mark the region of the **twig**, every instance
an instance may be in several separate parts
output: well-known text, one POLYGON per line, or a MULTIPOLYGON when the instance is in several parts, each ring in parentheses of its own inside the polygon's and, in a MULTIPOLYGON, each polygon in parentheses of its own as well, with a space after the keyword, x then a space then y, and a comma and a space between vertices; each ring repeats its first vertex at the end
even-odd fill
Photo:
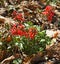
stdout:
POLYGON ((60 12, 57 10, 55 10, 55 14, 59 15, 57 16, 60 17, 60 12))
POLYGON ((18 54, 14 54, 16 55, 13 55, 5 59, 0 63, 3 64, 7 64, 7 62, 9 62, 15 59, 20 57, 22 55, 18 54))

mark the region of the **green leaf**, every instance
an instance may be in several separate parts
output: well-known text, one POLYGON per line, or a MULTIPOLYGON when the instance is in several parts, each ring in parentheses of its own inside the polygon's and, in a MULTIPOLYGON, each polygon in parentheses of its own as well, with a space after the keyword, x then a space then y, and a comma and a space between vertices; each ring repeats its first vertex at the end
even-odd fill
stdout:
POLYGON ((40 47, 39 50, 40 51, 42 52, 44 49, 43 47, 40 47))

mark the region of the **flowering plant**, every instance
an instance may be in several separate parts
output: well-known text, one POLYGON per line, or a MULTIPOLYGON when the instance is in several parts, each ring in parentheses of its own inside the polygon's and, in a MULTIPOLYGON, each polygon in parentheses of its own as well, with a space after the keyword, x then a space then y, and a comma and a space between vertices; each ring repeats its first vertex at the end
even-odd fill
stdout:
POLYGON ((43 11, 42 13, 47 16, 47 20, 51 22, 54 15, 54 12, 51 10, 53 10, 52 6, 46 6, 45 11, 44 9, 44 13, 43 11))
POLYGON ((40 28, 40 26, 33 25, 35 26, 31 25, 33 26, 28 25, 28 27, 21 24, 17 25, 18 26, 15 25, 13 26, 10 31, 13 37, 13 38, 14 45, 17 45, 20 49, 21 50, 26 54, 30 55, 38 52, 38 51, 42 51, 45 50, 46 45, 50 43, 50 39, 47 35, 46 37, 46 33, 45 30, 41 31, 40 28), (22 30, 22 28, 23 28, 23 29, 22 30), (29 52, 29 53, 28 54, 28 52, 29 52))
POLYGON ((24 19, 22 13, 18 13, 17 11, 13 11, 12 14, 12 18, 13 16, 14 20, 22 21, 20 22, 24 21, 24 19))
POLYGON ((2 40, 1 40, 1 43, 3 43, 0 47, 3 49, 3 45, 4 47, 7 51, 11 51, 11 54, 13 54, 17 52, 16 47, 20 50, 18 52, 20 51, 23 51, 25 54, 31 55, 31 54, 34 54, 37 53, 38 51, 44 51, 47 44, 49 44, 50 43, 50 38, 48 36, 46 36, 45 30, 42 31, 40 30, 40 26, 37 26, 37 25, 29 25, 29 24, 25 25, 26 23, 23 24, 15 24, 10 27, 10 29, 8 31, 9 34, 5 37, 5 39, 3 39, 1 38, 2 40), (3 42, 4 42, 4 43, 3 42), (14 48, 15 48, 15 49, 14 48))

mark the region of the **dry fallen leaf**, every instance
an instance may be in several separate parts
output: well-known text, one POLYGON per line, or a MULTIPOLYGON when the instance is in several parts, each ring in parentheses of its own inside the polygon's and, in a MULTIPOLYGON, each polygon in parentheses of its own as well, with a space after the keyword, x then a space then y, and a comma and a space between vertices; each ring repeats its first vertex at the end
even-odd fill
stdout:
POLYGON ((3 23, 4 23, 5 19, 1 18, 0 19, 0 24, 3 23))

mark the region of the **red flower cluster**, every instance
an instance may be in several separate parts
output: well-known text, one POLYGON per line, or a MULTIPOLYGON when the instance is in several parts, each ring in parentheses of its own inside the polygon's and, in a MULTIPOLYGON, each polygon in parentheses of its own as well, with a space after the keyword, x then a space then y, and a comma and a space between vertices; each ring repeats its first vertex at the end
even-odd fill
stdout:
POLYGON ((51 11, 48 16, 48 20, 51 21, 54 15, 54 12, 51 11))
POLYGON ((30 38, 33 39, 37 33, 37 30, 34 28, 30 28, 28 33, 30 38))
POLYGON ((48 12, 52 10, 52 7, 48 5, 47 7, 46 5, 45 11, 47 11, 48 12))
POLYGON ((15 19, 13 20, 24 21, 24 19, 22 13, 19 13, 15 11, 13 11, 12 16, 12 17, 15 19))
POLYGON ((41 12, 45 15, 47 15, 47 17, 48 21, 52 21, 53 15, 54 17, 54 12, 52 10, 52 6, 46 6, 45 10, 43 11, 45 12, 41 12))
POLYGON ((27 38, 33 39, 37 33, 37 32, 35 28, 30 28, 27 32, 24 28, 25 26, 21 24, 17 26, 15 25, 13 26, 10 31, 12 35, 16 35, 25 36, 27 38))
POLYGON ((12 35, 20 35, 20 36, 24 35, 24 34, 23 30, 20 29, 24 29, 24 25, 20 24, 21 25, 13 25, 13 26, 10 31, 12 35))
POLYGON ((12 16, 13 17, 15 17, 17 15, 17 11, 13 11, 12 16))

